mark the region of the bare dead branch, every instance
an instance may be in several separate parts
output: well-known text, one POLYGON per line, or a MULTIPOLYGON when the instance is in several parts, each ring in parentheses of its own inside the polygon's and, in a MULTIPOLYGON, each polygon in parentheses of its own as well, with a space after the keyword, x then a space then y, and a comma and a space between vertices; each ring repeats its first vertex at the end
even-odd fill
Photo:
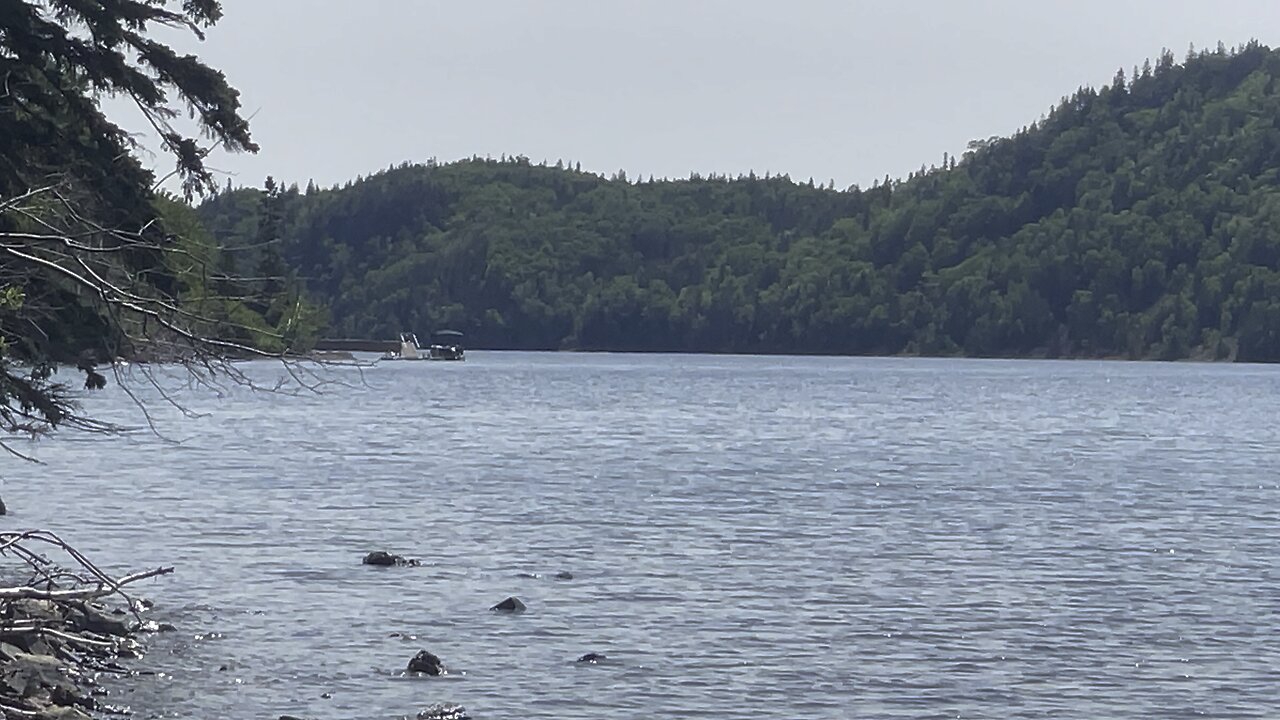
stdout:
POLYGON ((133 606, 133 599, 124 592, 123 588, 138 581, 174 572, 173 567, 161 567, 128 575, 117 579, 104 572, 76 549, 51 532, 37 530, 33 531, 0 533, 0 554, 13 555, 23 560, 35 574, 35 579, 25 585, 0 588, 0 600, 32 599, 54 601, 92 600, 118 594, 133 606), (88 577, 66 572, 33 548, 38 543, 60 550, 76 563, 88 577), (70 577, 76 580, 71 587, 54 589, 58 580, 70 577))

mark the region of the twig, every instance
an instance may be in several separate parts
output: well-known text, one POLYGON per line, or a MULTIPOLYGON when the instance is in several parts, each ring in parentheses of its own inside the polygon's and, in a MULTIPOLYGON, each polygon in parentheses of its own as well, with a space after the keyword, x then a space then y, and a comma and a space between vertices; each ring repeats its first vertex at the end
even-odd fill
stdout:
POLYGON ((77 635, 60 631, 46 627, 36 628, 40 633, 56 637, 74 643, 94 648, 111 649, 116 647, 116 643, 108 641, 93 640, 77 635))
POLYGON ((28 710, 0 703, 0 712, 3 712, 3 717, 29 717, 34 718, 40 714, 32 710, 28 710))

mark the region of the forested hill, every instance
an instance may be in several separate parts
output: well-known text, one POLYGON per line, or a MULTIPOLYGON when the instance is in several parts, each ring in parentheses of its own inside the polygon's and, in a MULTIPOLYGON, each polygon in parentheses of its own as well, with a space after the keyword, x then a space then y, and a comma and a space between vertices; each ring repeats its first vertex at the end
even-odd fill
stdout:
POLYGON ((975 143, 963 157, 874 188, 839 191, 780 177, 698 177, 670 182, 599 176, 517 158, 394 168, 334 189, 264 195, 254 189, 225 192, 200 208, 207 226, 227 245, 258 237, 263 209, 279 227, 284 257, 332 314, 332 334, 377 337, 449 326, 468 332, 471 344, 481 347, 882 354, 1051 355, 1280 360, 1280 54, 1253 43, 1235 50, 1198 53, 1179 64, 1168 54, 1100 90, 1082 88, 1034 124, 1010 137, 975 143))

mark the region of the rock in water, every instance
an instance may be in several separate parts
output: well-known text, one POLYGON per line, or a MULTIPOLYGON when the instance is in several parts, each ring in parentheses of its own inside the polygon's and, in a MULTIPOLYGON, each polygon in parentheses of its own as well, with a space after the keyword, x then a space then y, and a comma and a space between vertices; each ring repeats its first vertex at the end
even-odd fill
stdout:
POLYGON ((417 714, 417 720, 470 720, 464 707, 459 705, 447 704, 431 706, 417 714))
POLYGON ((560 580, 570 580, 574 579, 574 575, 570 572, 566 571, 560 571, 555 575, 555 579, 560 580))
POLYGON ((508 597, 491 608, 492 611, 507 613, 517 613, 522 612, 528 608, 522 601, 514 597, 508 597))
POLYGON ((400 556, 383 551, 374 551, 366 555, 362 560, 362 564, 366 565, 381 566, 394 566, 404 564, 405 560, 400 556))
POLYGON ((445 673, 445 669, 441 661, 438 657, 426 650, 422 650, 411 659, 408 664, 407 671, 413 673, 418 673, 433 676, 438 676, 445 673))
POLYGON ((374 551, 365 556, 361 564, 377 566, 410 566, 417 567, 421 565, 420 561, 416 559, 411 559, 383 551, 374 551))
POLYGON ((588 653, 578 658, 577 662, 582 663, 589 663, 593 664, 601 662, 607 659, 605 655, 592 652, 593 653, 588 653))

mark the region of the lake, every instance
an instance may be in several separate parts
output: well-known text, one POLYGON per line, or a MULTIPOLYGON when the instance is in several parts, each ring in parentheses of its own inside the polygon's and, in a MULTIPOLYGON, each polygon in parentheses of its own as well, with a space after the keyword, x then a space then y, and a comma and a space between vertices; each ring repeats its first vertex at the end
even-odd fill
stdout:
MULTIPOLYGON (((173 564, 178 572, 138 588, 179 631, 155 636, 140 667, 164 673, 116 684, 116 700, 134 706, 138 717, 273 718, 283 713, 324 720, 400 717, 441 701, 463 704, 474 718, 816 718, 1269 717, 1280 704, 1280 368, 1241 365, 472 352, 465 363, 383 363, 365 370, 327 369, 322 393, 223 392, 166 380, 192 418, 171 409, 136 376, 132 387, 150 401, 161 437, 144 429, 118 438, 71 434, 20 445, 46 465, 0 460, 9 512, 0 527, 50 527, 116 573, 173 564), (443 678, 404 678, 405 663, 421 648, 438 654, 452 673, 443 678), (372 568, 359 560, 378 548, 421 559, 422 567, 372 568), (522 615, 499 615, 488 608, 511 594, 529 605, 522 615), (607 654, 604 664, 574 663, 587 651, 607 654)), ((89 412, 137 426, 142 416, 116 384, 84 399, 89 412)), ((269 384, 281 367, 251 362, 244 371, 269 384)))

